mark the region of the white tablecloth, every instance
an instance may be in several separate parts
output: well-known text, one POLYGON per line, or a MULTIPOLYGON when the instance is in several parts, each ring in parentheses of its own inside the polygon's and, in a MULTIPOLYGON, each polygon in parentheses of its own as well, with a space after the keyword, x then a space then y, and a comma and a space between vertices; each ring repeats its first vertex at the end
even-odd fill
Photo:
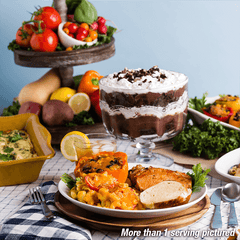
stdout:
MULTIPOLYGON (((21 207, 25 203, 28 198, 28 189, 38 185, 45 181, 54 180, 57 184, 64 173, 69 173, 73 171, 75 164, 65 159, 62 155, 58 147, 59 146, 54 146, 56 153, 55 157, 45 162, 40 174, 38 180, 32 183, 13 186, 0 187, 0 225, 21 207)), ((231 229, 227 229, 227 225, 229 208, 229 204, 222 201, 221 208, 223 225, 222 229, 216 230, 209 229, 211 219, 213 215, 214 207, 212 204, 207 213, 199 220, 189 226, 179 229, 168 231, 166 235, 162 236, 149 237, 149 233, 154 235, 154 232, 148 232, 148 235, 143 236, 143 230, 141 236, 126 237, 121 236, 121 231, 117 232, 104 232, 91 230, 93 240, 124 239, 170 239, 183 240, 196 239, 227 239, 220 236, 227 232, 230 233, 231 229), (206 234, 206 238, 202 236, 206 234)), ((220 180, 209 176, 206 182, 208 189, 208 196, 210 197, 214 190, 226 184, 226 182, 220 180)), ((118 151, 123 151, 130 155, 131 154, 136 153, 137 150, 131 146, 131 142, 125 141, 118 141, 118 151)), ((184 167, 174 163, 171 167, 172 170, 187 171, 184 167)), ((240 222, 240 206, 238 201, 235 204, 237 216, 240 222)))

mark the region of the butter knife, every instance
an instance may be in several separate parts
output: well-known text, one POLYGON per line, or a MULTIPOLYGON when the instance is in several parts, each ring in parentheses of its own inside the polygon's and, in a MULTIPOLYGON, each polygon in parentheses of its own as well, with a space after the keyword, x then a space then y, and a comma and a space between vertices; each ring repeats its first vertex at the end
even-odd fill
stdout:
POLYGON ((211 204, 215 205, 215 208, 213 217, 211 223, 211 228, 214 229, 222 228, 222 220, 220 208, 221 200, 221 189, 216 189, 212 195, 210 199, 211 203, 211 204))

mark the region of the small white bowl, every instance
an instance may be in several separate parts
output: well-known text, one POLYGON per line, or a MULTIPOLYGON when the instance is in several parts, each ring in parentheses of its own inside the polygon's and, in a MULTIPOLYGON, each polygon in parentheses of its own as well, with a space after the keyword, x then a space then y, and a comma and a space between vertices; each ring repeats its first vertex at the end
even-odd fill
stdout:
POLYGON ((58 34, 60 41, 66 48, 70 47, 74 47, 72 46, 76 45, 78 46, 88 44, 86 45, 91 46, 97 42, 97 39, 93 40, 95 41, 90 42, 80 41, 67 35, 63 30, 63 25, 64 27, 65 22, 61 22, 63 23, 59 24, 58 29, 58 34))
POLYGON ((235 182, 239 184, 240 184, 240 177, 234 176, 229 174, 228 172, 231 167, 240 163, 240 148, 239 148, 237 149, 236 149, 227 153, 218 159, 216 163, 215 164, 215 169, 217 173, 224 177, 228 178, 231 182, 235 182))

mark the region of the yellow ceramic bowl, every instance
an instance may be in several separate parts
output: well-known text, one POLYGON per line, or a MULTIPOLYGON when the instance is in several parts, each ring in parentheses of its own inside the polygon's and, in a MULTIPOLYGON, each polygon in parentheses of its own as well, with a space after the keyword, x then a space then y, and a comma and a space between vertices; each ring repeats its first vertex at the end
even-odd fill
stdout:
POLYGON ((5 117, 0 117, 0 131, 12 130, 16 129, 18 130, 23 129, 29 134, 35 150, 38 156, 33 158, 19 160, 15 160, 6 162, 0 162, 0 186, 4 186, 20 184, 29 183, 37 180, 42 167, 46 159, 54 158, 55 152, 51 145, 51 136, 47 129, 40 123, 37 114, 26 113, 13 116, 5 117))

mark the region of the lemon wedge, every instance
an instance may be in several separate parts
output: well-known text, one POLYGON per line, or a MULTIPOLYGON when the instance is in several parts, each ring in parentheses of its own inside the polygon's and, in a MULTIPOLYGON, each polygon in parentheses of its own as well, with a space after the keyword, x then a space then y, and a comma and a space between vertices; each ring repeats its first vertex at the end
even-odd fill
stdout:
POLYGON ((67 103, 72 96, 76 93, 76 90, 72 89, 68 87, 62 87, 57 89, 51 94, 50 99, 51 100, 59 100, 67 103))
POLYGON ((60 144, 60 148, 61 152, 65 158, 73 162, 76 161, 78 161, 79 158, 83 156, 90 156, 92 155, 92 151, 90 141, 88 137, 83 133, 78 131, 73 131, 71 132, 70 132, 64 136, 60 144))
POLYGON ((75 115, 83 111, 89 111, 91 106, 91 102, 89 97, 86 93, 80 92, 75 94, 69 99, 68 103, 69 105, 72 109, 75 115))

